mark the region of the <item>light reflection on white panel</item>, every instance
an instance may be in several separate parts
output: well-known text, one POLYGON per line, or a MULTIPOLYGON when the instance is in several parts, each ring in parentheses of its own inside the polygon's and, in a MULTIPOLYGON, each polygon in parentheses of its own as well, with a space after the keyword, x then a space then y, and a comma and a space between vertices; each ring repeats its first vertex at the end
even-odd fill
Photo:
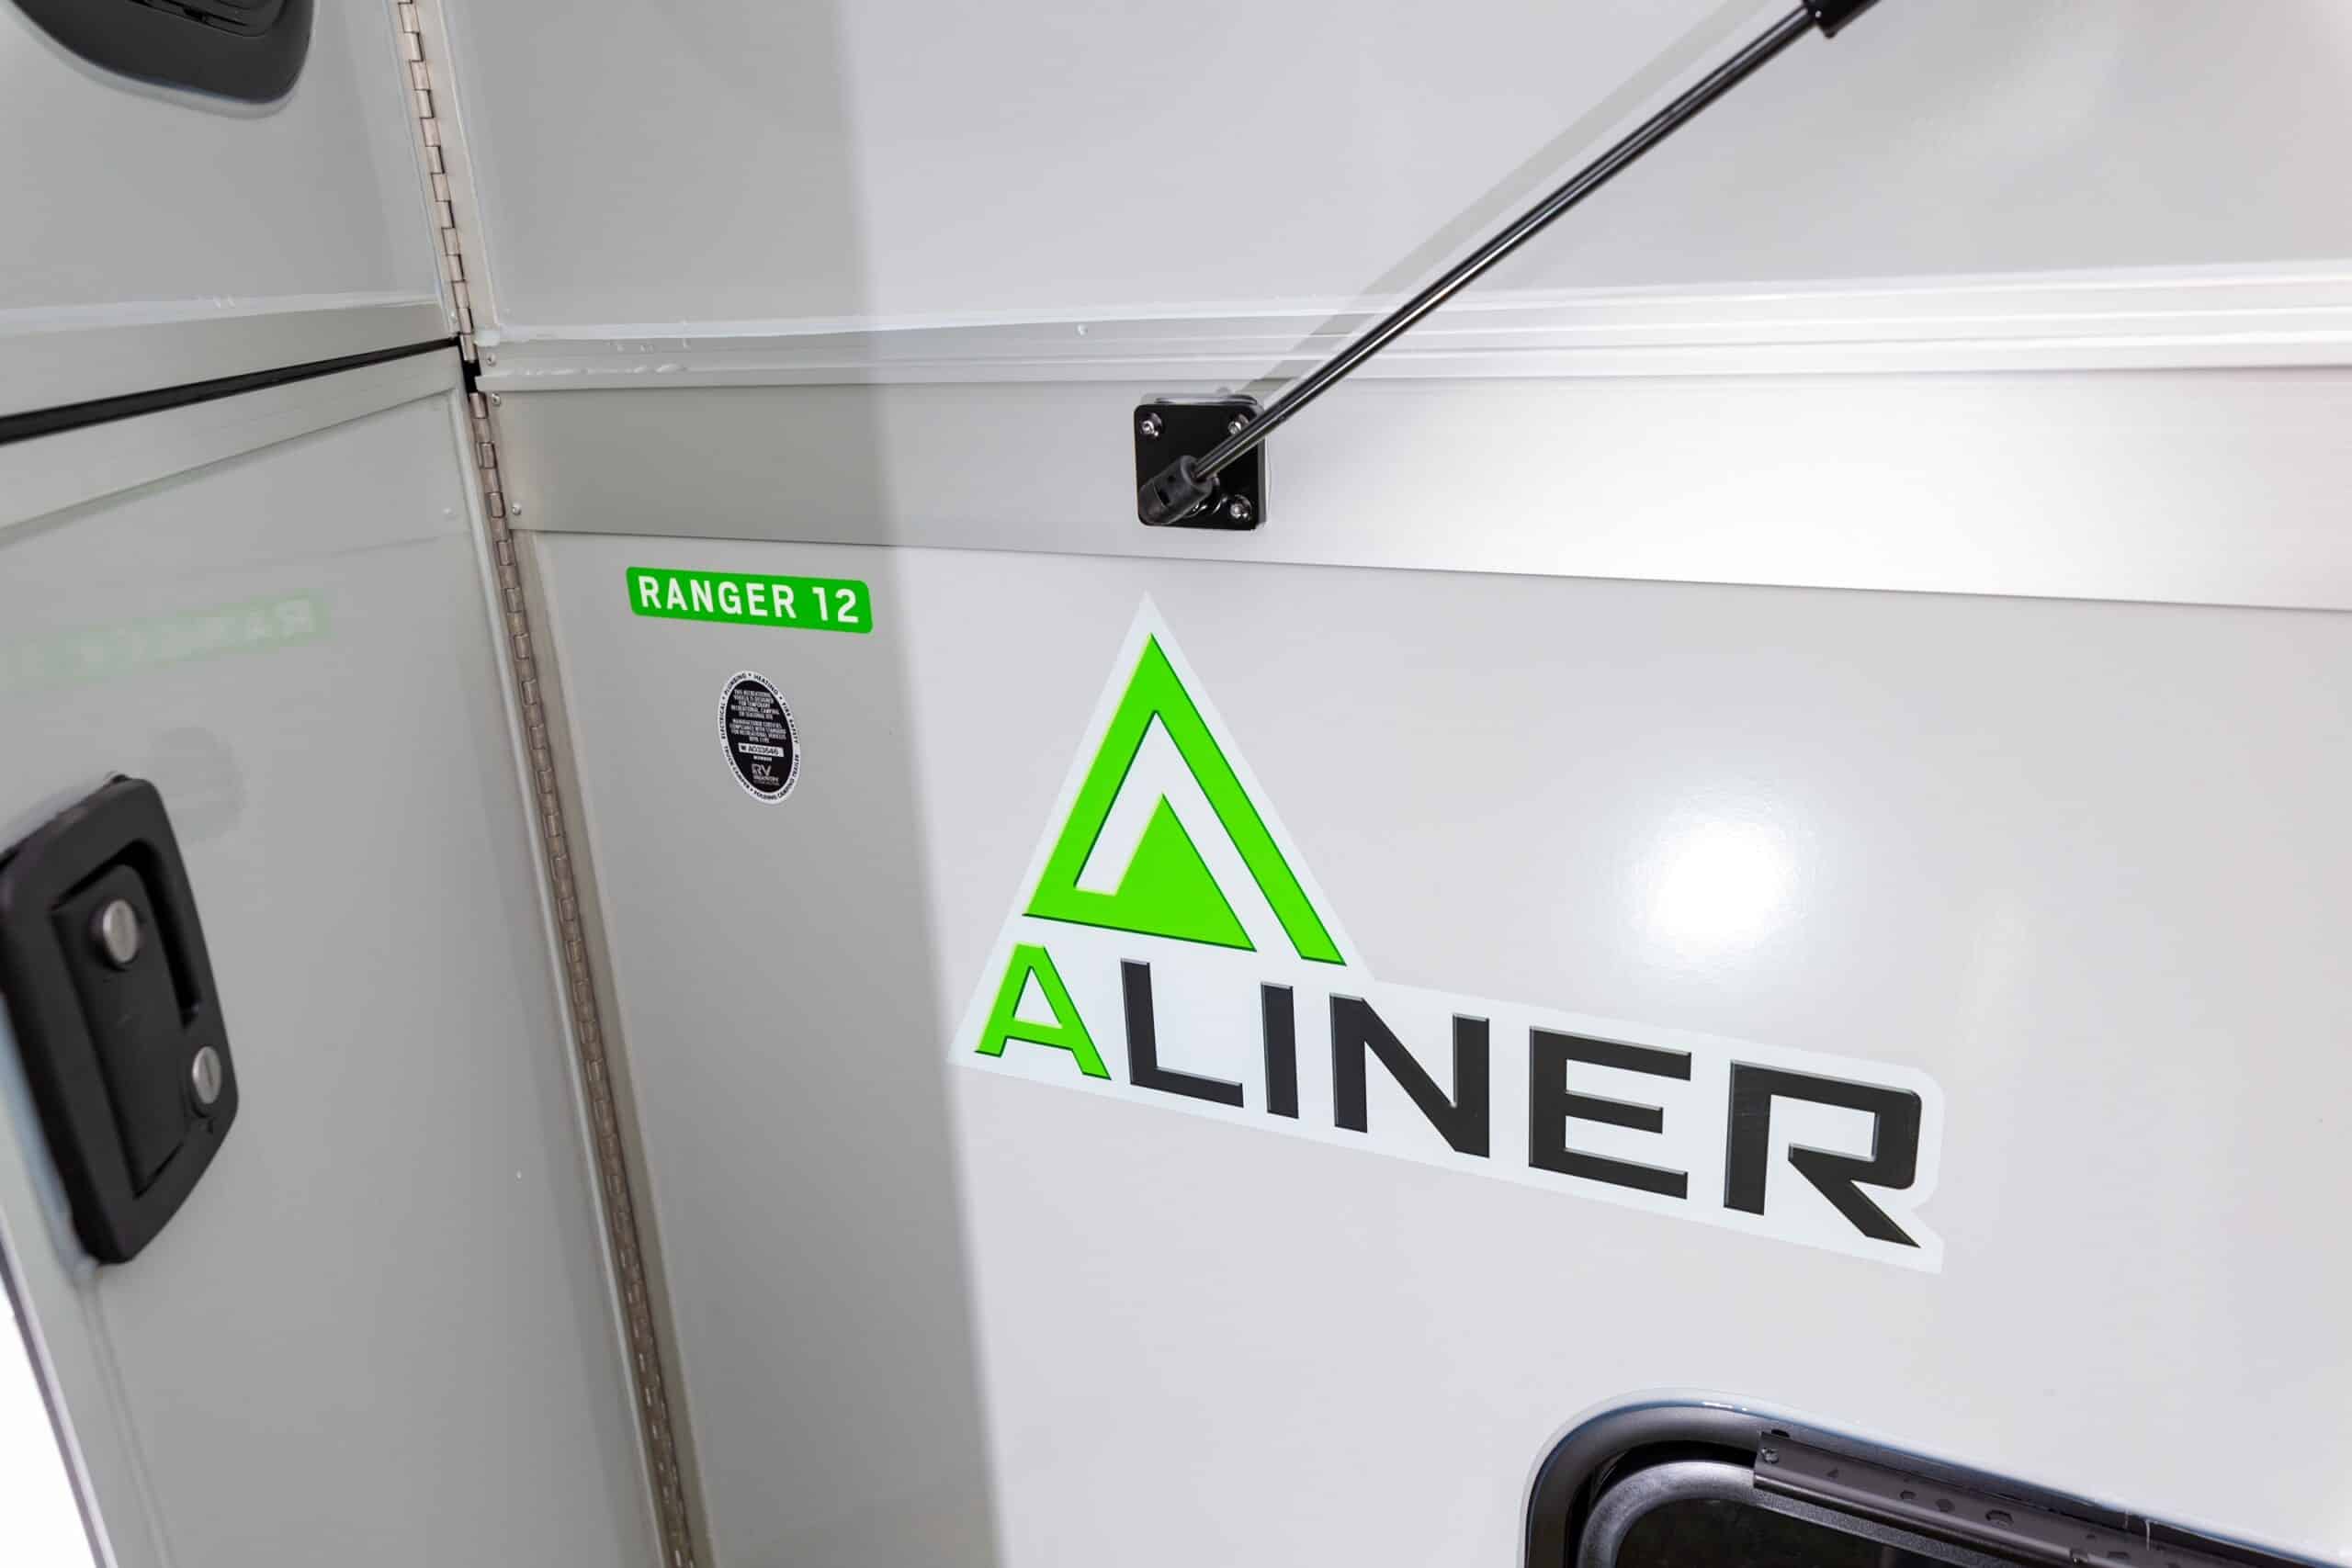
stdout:
POLYGON ((74 1496, 41 1392, 36 1382, 15 1313, 0 1292, 0 1309, 8 1311, 8 1321, 0 1326, 0 1477, 5 1477, 6 1510, 0 1510, 0 1560, 34 1568, 62 1568, 93 1561, 74 1496))
POLYGON ((1646 873, 1649 927, 1655 939, 1688 959, 1704 959, 1750 946, 1773 930, 1788 903, 1798 871, 1787 837, 1770 823, 1750 818, 1702 818, 1666 835, 1646 873))
MULTIPOLYGON (((1146 5, 978 6, 927 0, 616 7, 580 28, 550 0, 454 6, 459 96, 491 219, 487 255, 503 329, 664 323, 931 321, 993 313, 1058 319, 1336 302, 1404 289, 1573 171, 1665 96, 1790 8, 1782 0, 1589 0, 1556 7, 1480 0, 1434 12, 1413 0, 1274 0, 1179 28, 1146 5), (1215 190, 1213 217, 1170 217, 1170 192, 1215 190)), ((2323 261, 2352 254, 2352 209, 2318 196, 2339 184, 2333 153, 2352 131, 2352 30, 2340 0, 2276 0, 2238 7, 2118 0, 1977 0, 1878 8, 1834 41, 1808 38, 1573 220, 1505 265, 1479 293, 2323 261)))

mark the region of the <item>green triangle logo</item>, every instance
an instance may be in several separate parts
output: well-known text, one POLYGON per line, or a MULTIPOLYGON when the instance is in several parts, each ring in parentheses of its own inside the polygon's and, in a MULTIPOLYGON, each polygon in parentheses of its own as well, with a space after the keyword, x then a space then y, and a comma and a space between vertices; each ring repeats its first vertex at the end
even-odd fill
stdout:
POLYGON ((1245 951, 1256 951, 1235 909, 1166 795, 1159 797, 1116 888, 1104 893, 1078 886, 1153 726, 1165 732, 1299 958, 1343 964, 1343 955, 1156 635, 1149 636, 1071 805, 1026 910, 1031 917, 1245 951))

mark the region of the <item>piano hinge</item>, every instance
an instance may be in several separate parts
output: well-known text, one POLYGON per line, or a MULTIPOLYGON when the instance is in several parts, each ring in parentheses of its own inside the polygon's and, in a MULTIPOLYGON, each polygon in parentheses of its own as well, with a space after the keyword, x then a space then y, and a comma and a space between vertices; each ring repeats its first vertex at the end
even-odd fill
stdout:
POLYGON ((472 308, 461 237, 455 215, 430 63, 424 52, 423 22, 415 0, 400 0, 395 8, 403 81, 420 132, 425 171, 430 186, 430 209, 439 265, 450 290, 461 355, 469 367, 477 364, 472 308))
POLYGON ((464 239, 457 220, 436 97, 448 90, 427 53, 425 21, 415 0, 397 0, 396 12, 401 66, 418 127, 437 254, 451 291, 460 351, 468 368, 468 425, 471 462, 482 499, 502 632, 507 646, 520 717, 538 849, 554 904, 564 1001, 586 1103, 591 1151, 626 1339, 626 1373, 650 1483, 664 1568, 695 1568, 697 1558, 675 1418, 682 1403, 667 1380, 615 1081, 582 912, 569 818, 555 760, 536 642, 514 537, 492 418, 496 396, 470 389, 479 362, 464 239))

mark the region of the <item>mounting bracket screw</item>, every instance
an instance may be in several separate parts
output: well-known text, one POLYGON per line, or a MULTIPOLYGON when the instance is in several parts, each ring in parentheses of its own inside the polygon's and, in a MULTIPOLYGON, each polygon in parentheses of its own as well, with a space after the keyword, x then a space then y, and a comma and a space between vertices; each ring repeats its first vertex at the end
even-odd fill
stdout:
POLYGON ((1245 497, 1236 496, 1228 500, 1225 507, 1226 514, 1238 524, 1248 524, 1252 516, 1252 507, 1245 497))
POLYGON ((1160 417, 1155 413, 1148 413, 1138 423, 1139 434, 1148 438, 1157 438, 1161 433, 1163 426, 1160 417))
POLYGON ((1228 435, 1238 435, 1246 426, 1248 423, 1246 416, 1237 416, 1227 425, 1228 435))

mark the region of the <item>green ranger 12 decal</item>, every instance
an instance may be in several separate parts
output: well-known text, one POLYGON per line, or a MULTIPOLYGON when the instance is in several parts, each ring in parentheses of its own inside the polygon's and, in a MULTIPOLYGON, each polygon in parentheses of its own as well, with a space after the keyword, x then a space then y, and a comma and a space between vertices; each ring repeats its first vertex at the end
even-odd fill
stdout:
POLYGON ((867 584, 861 581, 628 567, 626 573, 630 607, 636 615, 675 619, 859 633, 872 630, 872 598, 867 584))
MULTIPOLYGON (((1939 1087, 1910 1067, 1381 982, 1351 945, 1156 611, 1147 603, 1138 615, 950 1051, 969 1068, 1110 1098, 1933 1271, 1941 1266, 1942 1242, 1918 1217, 1939 1178, 1943 1108, 1939 1087)), ((1540 911, 1496 910, 1494 919, 1524 919, 1540 911)))

